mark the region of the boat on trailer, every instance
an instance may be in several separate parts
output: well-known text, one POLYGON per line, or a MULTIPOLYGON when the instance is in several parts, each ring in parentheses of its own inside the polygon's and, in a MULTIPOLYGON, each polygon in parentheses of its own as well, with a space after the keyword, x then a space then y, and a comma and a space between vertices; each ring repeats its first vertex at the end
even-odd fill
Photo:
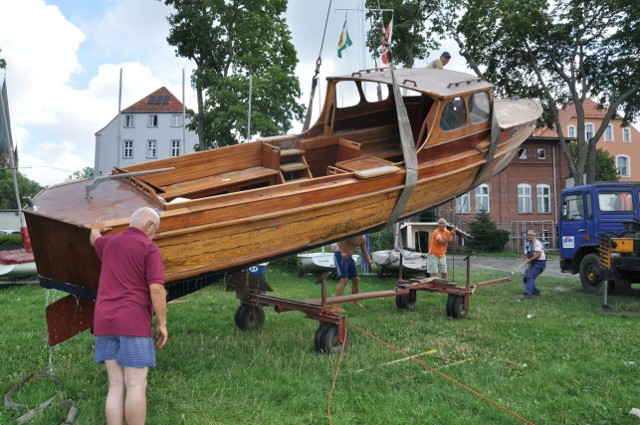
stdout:
POLYGON ((91 326, 101 262, 89 243, 90 224, 101 217, 114 233, 126 230, 131 212, 143 206, 159 211, 163 225, 155 240, 164 259, 167 292, 170 299, 192 292, 212 282, 215 277, 281 256, 307 251, 354 235, 375 231, 464 193, 502 171, 516 155, 519 147, 530 135, 542 110, 535 100, 494 100, 491 83, 466 73, 437 69, 389 69, 361 70, 350 75, 328 78, 326 99, 317 123, 298 135, 284 135, 116 169, 109 175, 47 187, 33 199, 33 208, 24 211, 31 238, 41 286, 67 291, 70 295, 47 307, 49 342, 52 346, 91 326), (343 105, 344 93, 351 93, 352 102, 343 105))

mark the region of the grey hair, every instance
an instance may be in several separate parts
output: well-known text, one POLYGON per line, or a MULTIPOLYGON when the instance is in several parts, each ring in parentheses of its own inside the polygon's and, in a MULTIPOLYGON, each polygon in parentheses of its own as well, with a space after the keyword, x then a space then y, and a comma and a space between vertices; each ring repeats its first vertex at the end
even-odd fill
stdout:
POLYGON ((130 226, 137 227, 146 225, 146 221, 151 220, 157 220, 159 223, 160 219, 159 214, 153 209, 149 207, 142 207, 135 211, 132 215, 130 221, 130 226))
POLYGON ((438 223, 443 222, 444 222, 446 226, 447 222, 445 218, 440 218, 438 221, 438 223))
POLYGON ((528 230, 527 235, 529 235, 530 234, 535 236, 536 234, 537 233, 533 230, 528 230))

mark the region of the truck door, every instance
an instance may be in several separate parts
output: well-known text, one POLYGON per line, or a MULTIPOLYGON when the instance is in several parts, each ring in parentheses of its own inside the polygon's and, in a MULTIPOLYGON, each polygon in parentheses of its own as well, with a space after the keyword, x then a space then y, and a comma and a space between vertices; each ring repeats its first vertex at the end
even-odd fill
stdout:
POLYGON ((585 235, 588 234, 587 229, 588 221, 593 221, 590 197, 583 192, 571 192, 563 195, 561 205, 561 217, 559 225, 560 245, 560 254, 562 259, 570 260, 573 259, 576 252, 585 242, 585 235))

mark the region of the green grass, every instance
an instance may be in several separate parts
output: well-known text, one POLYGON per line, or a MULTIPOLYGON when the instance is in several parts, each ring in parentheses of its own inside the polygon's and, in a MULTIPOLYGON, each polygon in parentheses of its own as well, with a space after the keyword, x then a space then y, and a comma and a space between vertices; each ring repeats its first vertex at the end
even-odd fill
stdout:
MULTIPOLYGON (((415 312, 397 309, 393 298, 365 300, 363 308, 348 307, 348 321, 410 355, 430 352, 417 359, 535 424, 638 424, 638 418, 627 414, 632 407, 640 407, 638 318, 601 314, 602 297, 584 294, 576 280, 542 277, 538 279, 543 296, 532 300, 523 300, 521 281, 481 288, 471 297, 468 317, 458 321, 445 316, 446 295, 420 292, 415 312)), ((340 356, 315 354, 312 339, 318 324, 297 312, 278 314, 267 307, 265 325, 257 332, 240 332, 232 320, 238 304, 235 295, 217 284, 169 304, 169 343, 158 355, 158 367, 149 372, 148 424, 328 424, 327 405, 340 356)), ((330 405, 333 424, 519 424, 520 420, 412 360, 395 362, 404 356, 350 327, 351 344, 344 356, 330 405)), ((104 424, 103 406, 107 379, 104 368, 93 363, 91 335, 86 332, 53 348, 47 348, 44 312, 46 291, 36 285, 0 288, 0 319, 3 329, 0 340, 0 391, 2 395, 33 371, 47 371, 50 365, 63 384, 61 388, 40 379, 22 388, 13 400, 33 407, 55 394, 57 402, 73 398, 80 409, 77 424, 104 424)), ((278 296, 296 299, 319 298, 320 289, 312 276, 301 278, 269 269, 267 280, 278 296)), ((361 285, 363 291, 387 290, 394 287, 394 279, 364 276, 361 285)), ((46 409, 29 424, 61 423, 67 414, 60 409, 46 409)), ((637 294, 627 297, 610 297, 610 305, 627 310, 639 310, 637 294)), ((29 408, 11 410, 0 406, 0 424, 12 423, 29 408)), ((472 279, 475 283, 509 275, 501 272, 476 271, 472 279)), ((335 290, 336 281, 328 281, 329 294, 335 290)), ((459 282, 465 272, 456 271, 459 282)))

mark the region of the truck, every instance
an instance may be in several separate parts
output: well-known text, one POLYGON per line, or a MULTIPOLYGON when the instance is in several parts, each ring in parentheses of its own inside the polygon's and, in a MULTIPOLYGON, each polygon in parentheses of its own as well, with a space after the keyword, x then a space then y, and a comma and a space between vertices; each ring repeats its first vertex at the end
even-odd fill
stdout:
POLYGON ((596 183, 568 188, 561 191, 561 215, 558 225, 558 232, 561 272, 579 274, 581 284, 586 293, 601 293, 606 284, 608 294, 623 294, 630 290, 631 284, 640 282, 640 182, 596 182, 596 183))

